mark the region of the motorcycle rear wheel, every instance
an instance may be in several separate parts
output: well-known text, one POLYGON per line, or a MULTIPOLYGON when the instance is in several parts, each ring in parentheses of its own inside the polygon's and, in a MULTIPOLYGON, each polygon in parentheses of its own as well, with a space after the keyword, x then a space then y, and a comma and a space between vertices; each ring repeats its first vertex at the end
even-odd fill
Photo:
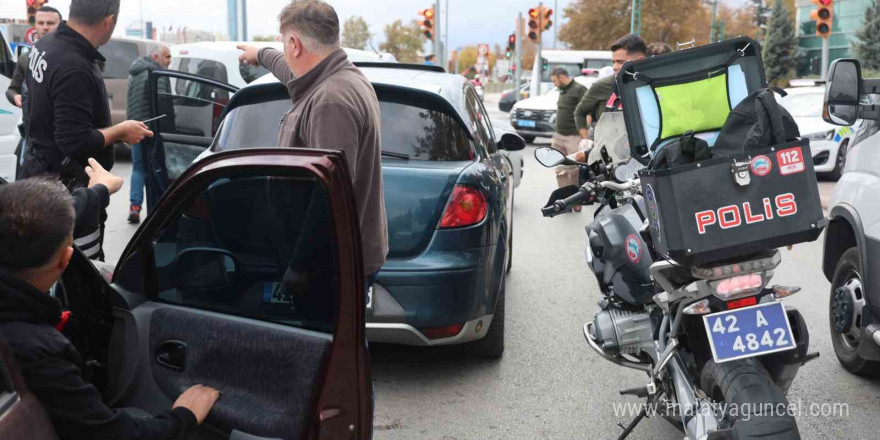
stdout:
POLYGON ((724 403, 728 417, 724 417, 729 426, 721 426, 735 429, 739 440, 763 439, 788 440, 797 440, 801 438, 794 417, 788 413, 788 402, 783 392, 772 380, 767 371, 759 361, 752 358, 716 364, 712 359, 703 368, 700 380, 702 390, 715 402, 724 403), (771 413, 767 414, 759 409, 773 408, 771 413), (747 410, 748 417, 742 413, 747 410))

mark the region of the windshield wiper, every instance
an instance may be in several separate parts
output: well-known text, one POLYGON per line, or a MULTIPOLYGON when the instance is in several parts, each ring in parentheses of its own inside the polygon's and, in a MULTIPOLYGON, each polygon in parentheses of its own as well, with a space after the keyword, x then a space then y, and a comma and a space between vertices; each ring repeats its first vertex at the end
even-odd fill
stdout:
POLYGON ((382 156, 386 156, 405 160, 409 160, 410 156, 406 154, 388 151, 382 150, 384 151, 381 151, 382 156))

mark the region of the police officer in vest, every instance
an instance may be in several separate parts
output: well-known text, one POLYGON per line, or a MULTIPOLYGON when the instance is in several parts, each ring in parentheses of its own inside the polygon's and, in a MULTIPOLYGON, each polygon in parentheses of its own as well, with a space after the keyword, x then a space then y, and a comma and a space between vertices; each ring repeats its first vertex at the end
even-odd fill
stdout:
MULTIPOLYGON (((57 176, 71 190, 88 185, 89 178, 84 171, 88 158, 93 157, 106 169, 111 169, 113 164, 113 145, 118 142, 134 144, 153 133, 140 121, 126 121, 110 127, 110 111, 108 99, 99 64, 106 60, 96 49, 109 41, 115 28, 121 0, 72 0, 68 22, 59 24, 57 31, 41 39, 30 53, 29 66, 30 75, 26 79, 29 96, 27 107, 28 121, 27 125, 28 153, 19 177, 24 178, 44 174, 57 176)), ((102 214, 102 225, 107 216, 105 210, 102 214)), ((101 259, 103 255, 99 254, 95 258, 101 259)))

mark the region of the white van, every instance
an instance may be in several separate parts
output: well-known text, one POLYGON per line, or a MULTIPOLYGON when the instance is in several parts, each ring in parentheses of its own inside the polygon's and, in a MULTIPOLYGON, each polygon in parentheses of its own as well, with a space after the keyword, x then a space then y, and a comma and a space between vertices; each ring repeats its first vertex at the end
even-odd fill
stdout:
POLYGON ((876 375, 880 368, 880 203, 877 196, 880 191, 880 116, 876 109, 880 102, 880 79, 863 80, 858 60, 841 59, 832 63, 823 108, 824 121, 840 126, 847 127, 861 121, 846 154, 845 167, 828 206, 829 223, 826 229, 822 268, 831 285, 829 304, 829 324, 834 350, 841 365, 852 373, 868 376, 876 375))
MULTIPOLYGON (((217 81, 241 88, 270 72, 262 66, 243 65, 238 62, 241 52, 236 46, 243 44, 264 47, 271 47, 282 51, 282 43, 278 42, 199 42, 175 45, 171 47, 172 63, 169 69, 195 74, 211 78, 217 81)), ((345 48, 351 62, 389 62, 389 54, 380 54, 359 50, 345 48)))
POLYGON ((536 57, 532 70, 530 97, 535 97, 547 93, 553 89, 550 75, 553 70, 559 67, 566 69, 573 78, 581 76, 584 69, 588 69, 596 71, 604 67, 613 65, 611 51, 583 51, 561 50, 542 50, 541 57, 536 57), (536 90, 540 81, 541 87, 541 94, 536 90))
POLYGON ((20 140, 19 127, 22 115, 21 110, 9 102, 5 97, 5 93, 9 86, 16 64, 16 59, 8 43, 0 32, 0 93, 4 94, 0 100, 0 178, 8 182, 15 180, 17 158, 14 154, 20 140))

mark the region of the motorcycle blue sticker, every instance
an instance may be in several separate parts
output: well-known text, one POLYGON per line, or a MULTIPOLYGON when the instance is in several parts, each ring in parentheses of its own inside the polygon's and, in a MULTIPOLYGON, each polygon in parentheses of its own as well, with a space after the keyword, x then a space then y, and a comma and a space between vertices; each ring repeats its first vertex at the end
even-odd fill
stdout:
POLYGON ((652 186, 648 184, 645 190, 645 196, 648 208, 650 220, 649 221, 653 234, 654 238, 658 243, 662 241, 658 208, 655 194, 652 186))
POLYGON ((641 256, 641 244, 639 238, 635 235, 629 235, 625 242, 625 246, 627 257, 631 263, 636 264, 640 262, 641 256))
POLYGON ((752 159, 750 167, 753 174, 757 176, 765 176, 771 173, 772 167, 772 163, 768 156, 761 155, 752 159))

